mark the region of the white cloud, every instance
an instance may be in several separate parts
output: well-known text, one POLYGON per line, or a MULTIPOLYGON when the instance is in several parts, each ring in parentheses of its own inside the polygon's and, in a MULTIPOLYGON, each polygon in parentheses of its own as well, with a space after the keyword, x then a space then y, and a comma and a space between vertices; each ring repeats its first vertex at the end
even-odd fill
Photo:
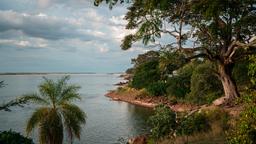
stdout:
POLYGON ((27 47, 31 45, 32 44, 28 41, 20 41, 16 44, 19 46, 23 47, 27 47))
POLYGON ((109 49, 107 48, 101 47, 100 50, 101 53, 105 53, 109 51, 109 49))
POLYGON ((120 15, 122 16, 112 16, 110 19, 111 24, 122 26, 124 26, 128 23, 124 20, 124 15, 120 15))
POLYGON ((53 40, 72 38, 90 39, 94 39, 98 36, 102 36, 104 34, 103 33, 91 30, 86 30, 85 29, 86 33, 83 32, 83 27, 79 24, 79 20, 75 21, 77 20, 66 18, 61 18, 53 16, 48 16, 45 14, 41 13, 32 15, 30 14, 23 13, 19 13, 12 11, 0 11, 0 32, 2 32, 10 30, 18 30, 23 32, 23 33, 32 37, 35 37, 53 40))
MULTIPOLYGON (((133 48, 128 51, 122 51, 119 46, 123 37, 132 31, 125 30, 125 26, 126 22, 123 18, 126 11, 124 7, 117 6, 113 10, 109 10, 107 5, 104 4, 99 7, 93 6, 93 0, 37 0, 33 1, 29 0, 4 0, 0 0, 0 61, 13 62, 7 66, 13 70, 19 71, 19 67, 26 65, 32 69, 23 69, 32 71, 36 66, 38 70, 49 71, 68 71, 72 68, 72 71, 96 71, 119 71, 124 70, 126 66, 129 66, 131 57, 135 57, 137 53, 142 53, 146 49, 138 48, 133 48), (72 67, 76 65, 78 67, 72 67)), ((0 71, 8 71, 6 66, 0 63, 0 71)))
POLYGON ((48 46, 47 42, 45 40, 38 38, 24 38, 22 39, 0 39, 0 45, 6 45, 13 46, 13 45, 17 47, 18 48, 44 48, 48 46))

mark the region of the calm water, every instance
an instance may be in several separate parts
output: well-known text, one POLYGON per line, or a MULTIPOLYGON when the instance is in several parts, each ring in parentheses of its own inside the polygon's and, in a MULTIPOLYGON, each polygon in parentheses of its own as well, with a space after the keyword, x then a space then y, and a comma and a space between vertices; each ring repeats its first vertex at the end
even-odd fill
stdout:
MULTIPOLYGON (((75 141, 76 144, 110 144, 119 143, 120 138, 126 139, 129 137, 147 132, 148 128, 146 122, 152 111, 148 109, 132 105, 122 102, 111 101, 110 99, 104 96, 107 91, 116 88, 112 85, 122 80, 117 75, 97 74, 73 74, 70 81, 81 86, 80 92, 82 96, 82 101, 76 102, 87 114, 87 122, 83 129, 80 141, 75 141)), ((6 76, 0 76, 0 80, 4 80, 7 85, 3 88, 0 89, 0 103, 6 102, 20 95, 36 91, 38 85, 42 80, 42 75, 18 75, 10 76, 4 75, 6 76)), ((11 129, 20 132, 24 134, 25 125, 27 120, 35 108, 33 105, 28 105, 23 108, 17 107, 11 108, 13 112, 0 111, 0 130, 7 130, 11 129)), ((60 78, 62 75, 47 75, 45 76, 54 79, 60 78)), ((36 130, 32 136, 35 142, 37 142, 36 130)))

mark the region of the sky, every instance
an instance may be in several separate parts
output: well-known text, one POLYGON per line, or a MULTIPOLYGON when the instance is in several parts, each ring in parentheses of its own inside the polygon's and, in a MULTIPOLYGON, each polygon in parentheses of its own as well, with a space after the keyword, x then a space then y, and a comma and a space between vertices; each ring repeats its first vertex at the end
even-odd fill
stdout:
POLYGON ((105 3, 96 8, 93 4, 93 0, 0 0, 0 72, 95 72, 99 73, 118 72, 122 72, 131 66, 131 59, 142 53, 148 51, 141 45, 135 45, 130 50, 126 51, 121 50, 120 45, 123 37, 132 32, 125 29, 126 21, 122 19, 127 11, 127 5, 118 4, 111 11, 105 3))

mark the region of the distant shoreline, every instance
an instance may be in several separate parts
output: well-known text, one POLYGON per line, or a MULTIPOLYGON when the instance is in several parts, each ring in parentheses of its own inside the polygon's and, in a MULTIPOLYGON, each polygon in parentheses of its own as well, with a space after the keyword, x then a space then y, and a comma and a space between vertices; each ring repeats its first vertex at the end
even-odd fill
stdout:
POLYGON ((119 72, 115 73, 104 73, 88 72, 19 72, 15 73, 9 72, 5 72, 7 73, 0 73, 0 75, 68 75, 72 74, 70 75, 78 74, 76 75, 91 74, 105 74, 109 75, 120 74, 120 75, 124 73, 119 72))

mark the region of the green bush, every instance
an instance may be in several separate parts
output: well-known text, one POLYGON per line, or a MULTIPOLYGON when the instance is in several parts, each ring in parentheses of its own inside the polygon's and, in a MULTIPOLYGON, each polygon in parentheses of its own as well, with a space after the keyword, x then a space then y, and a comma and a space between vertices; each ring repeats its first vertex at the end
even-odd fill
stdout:
POLYGON ((152 128, 151 130, 151 134, 154 139, 158 139, 167 135, 175 132, 176 122, 176 116, 175 112, 171 111, 170 108, 164 105, 158 105, 155 109, 155 113, 154 115, 150 117, 149 122, 152 128))
POLYGON ((245 98, 241 98, 241 101, 246 105, 245 109, 241 113, 239 118, 235 125, 235 126, 231 131, 229 136, 228 139, 229 144, 255 144, 256 142, 256 95, 256 88, 255 90, 256 82, 256 57, 255 55, 250 57, 250 63, 248 69, 249 70, 248 73, 250 77, 252 84, 253 85, 251 89, 248 90, 248 96, 242 96, 245 98))
POLYGON ((7 131, 1 131, 0 134, 0 143, 3 144, 34 144, 32 140, 32 139, 22 136, 20 133, 15 132, 11 130, 7 131))
MULTIPOLYGON (((229 123, 230 117, 228 113, 224 109, 220 108, 212 108, 214 109, 207 110, 203 112, 206 117, 207 117, 208 121, 210 124, 214 124, 214 123, 218 125, 222 130, 223 131, 225 131, 229 129, 230 128, 230 124, 229 123)), ((214 126, 216 126, 215 124, 214 126)))
POLYGON ((190 63, 179 69, 176 73, 176 74, 169 78, 167 82, 168 87, 167 88, 167 92, 168 96, 174 96, 178 98, 179 99, 183 99, 190 91, 190 84, 191 76, 193 72, 193 70, 196 64, 194 63, 190 63))
POLYGON ((187 117, 183 117, 181 120, 177 129, 177 134, 182 135, 191 135, 200 132, 206 132, 210 130, 211 128, 207 118, 203 113, 197 112, 198 113, 194 113, 194 114, 187 117))
POLYGON ((149 85, 146 89, 148 93, 152 96, 161 96, 166 95, 166 84, 163 82, 160 81, 153 83, 149 85))
POLYGON ((132 81, 130 82, 130 86, 134 88, 141 89, 141 88, 145 88, 150 85, 150 84, 155 82, 159 80, 160 80, 160 73, 158 67, 158 61, 150 61, 141 65, 137 68, 136 68, 132 81))
POLYGON ((204 62, 196 67, 191 77, 191 88, 190 86, 191 91, 188 95, 187 99, 191 102, 198 104, 205 104, 210 103, 214 100, 219 97, 223 94, 223 90, 222 85, 220 81, 214 74, 214 65, 208 62, 204 62))
POLYGON ((230 133, 228 140, 229 144, 255 144, 256 140, 256 105, 254 104, 249 106, 248 106, 241 114, 239 119, 236 124, 236 126, 230 133))
POLYGON ((250 78, 248 74, 248 70, 249 62, 248 58, 246 58, 242 60, 235 64, 232 72, 232 75, 236 83, 239 87, 248 85, 250 81, 250 78))

